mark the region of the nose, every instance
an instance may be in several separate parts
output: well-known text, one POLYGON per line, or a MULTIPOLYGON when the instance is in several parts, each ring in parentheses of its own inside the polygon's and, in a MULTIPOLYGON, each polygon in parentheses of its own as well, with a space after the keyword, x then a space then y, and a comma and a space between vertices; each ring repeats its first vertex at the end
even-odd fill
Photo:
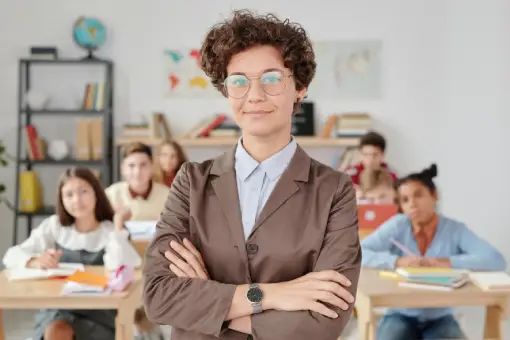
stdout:
POLYGON ((80 195, 76 194, 72 196, 72 202, 75 204, 79 203, 80 199, 80 195))
POLYGON ((250 102, 255 103, 260 102, 265 100, 266 95, 262 88, 262 87, 259 81, 257 81, 253 80, 247 94, 247 100, 250 102))

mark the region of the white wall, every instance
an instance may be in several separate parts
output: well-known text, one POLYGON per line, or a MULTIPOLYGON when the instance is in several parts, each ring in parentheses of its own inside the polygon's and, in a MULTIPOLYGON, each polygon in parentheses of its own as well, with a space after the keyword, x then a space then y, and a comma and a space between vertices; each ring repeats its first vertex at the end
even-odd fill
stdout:
MULTIPOLYGON (((14 153, 16 131, 17 59, 28 54, 29 45, 57 45, 62 56, 79 57, 84 53, 71 40, 71 26, 79 15, 98 16, 108 27, 108 41, 99 54, 113 59, 116 64, 116 126, 138 116, 140 112, 165 111, 175 134, 189 128, 203 116, 228 108, 224 100, 171 100, 163 98, 161 53, 164 47, 198 46, 207 28, 235 6, 273 12, 302 23, 313 39, 382 38, 384 43, 384 97, 382 101, 365 102, 318 101, 318 111, 322 116, 347 110, 367 110, 375 116, 377 128, 387 135, 389 142, 388 158, 401 174, 427 166, 433 161, 438 162, 440 174, 438 181, 443 199, 441 206, 443 211, 468 223, 477 232, 498 246, 510 259, 510 250, 506 246, 510 216, 506 194, 510 186, 508 145, 510 136, 503 131, 509 124, 510 97, 505 93, 510 87, 510 40, 506 39, 509 28, 510 2, 504 0, 470 1, 304 1, 298 5, 292 0, 226 1, 108 0, 71 1, 57 0, 1 0, 0 8, 0 136, 14 153)), ((83 76, 83 71, 69 70, 56 74, 67 77, 62 84, 52 71, 43 71, 37 76, 41 85, 54 85, 59 94, 74 90, 73 95, 81 95, 82 87, 77 85, 68 86, 75 75, 83 76)), ((0 212, 4 237, 0 242, 0 253, 10 242, 11 214, 2 206, 0 212)), ((68 123, 60 121, 58 125, 41 121, 42 130, 48 134, 56 132, 72 138, 68 123)), ((8 182, 9 196, 13 194, 14 168, 0 169, 0 181, 8 182)), ((313 151, 312 155, 329 164, 336 150, 325 152, 313 151)), ((46 196, 53 196, 54 171, 45 177, 46 196)), ((196 159, 212 156, 207 150, 194 150, 189 154, 196 159)))

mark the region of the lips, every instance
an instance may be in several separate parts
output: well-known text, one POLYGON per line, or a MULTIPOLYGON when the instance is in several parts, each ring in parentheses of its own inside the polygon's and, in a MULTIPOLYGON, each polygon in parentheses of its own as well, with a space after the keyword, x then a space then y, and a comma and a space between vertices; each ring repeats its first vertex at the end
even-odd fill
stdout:
POLYGON ((251 111, 245 111, 244 114, 251 115, 266 115, 271 113, 273 111, 258 110, 255 110, 251 111))

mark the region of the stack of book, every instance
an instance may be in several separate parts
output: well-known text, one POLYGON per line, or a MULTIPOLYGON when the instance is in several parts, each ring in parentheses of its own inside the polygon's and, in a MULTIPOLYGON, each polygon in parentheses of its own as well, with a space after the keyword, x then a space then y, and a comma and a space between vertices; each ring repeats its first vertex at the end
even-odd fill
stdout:
POLYGON ((447 291, 459 288, 465 285, 469 280, 469 272, 467 271, 448 268, 438 268, 429 267, 425 268, 397 268, 395 272, 401 279, 399 283, 400 286, 412 288, 432 289, 441 290, 447 290, 447 291))
POLYGON ((371 116, 367 113, 344 113, 339 116, 336 123, 336 132, 335 136, 338 138, 359 138, 370 131, 372 129, 373 123, 371 116))

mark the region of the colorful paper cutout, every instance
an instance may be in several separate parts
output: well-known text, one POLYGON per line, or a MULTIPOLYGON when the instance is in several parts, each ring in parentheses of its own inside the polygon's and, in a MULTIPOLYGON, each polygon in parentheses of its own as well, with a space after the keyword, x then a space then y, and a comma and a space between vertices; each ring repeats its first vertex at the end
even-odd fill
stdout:
POLYGON ((175 63, 179 63, 184 57, 182 53, 178 51, 170 50, 165 50, 165 54, 169 56, 173 61, 175 63))
POLYGON ((164 78, 165 93, 170 97, 193 97, 202 98, 206 97, 213 98, 217 98, 221 97, 221 93, 217 91, 215 87, 211 85, 209 78, 200 68, 200 50, 197 48, 171 48, 164 50, 164 63, 165 67, 164 74, 164 78))
POLYGON ((169 77, 170 89, 173 90, 179 85, 180 81, 179 77, 173 74, 172 73, 169 77))
POLYGON ((197 76, 189 80, 189 86, 192 87, 196 86, 201 88, 204 89, 207 87, 208 83, 207 79, 204 78, 200 76, 197 76))

